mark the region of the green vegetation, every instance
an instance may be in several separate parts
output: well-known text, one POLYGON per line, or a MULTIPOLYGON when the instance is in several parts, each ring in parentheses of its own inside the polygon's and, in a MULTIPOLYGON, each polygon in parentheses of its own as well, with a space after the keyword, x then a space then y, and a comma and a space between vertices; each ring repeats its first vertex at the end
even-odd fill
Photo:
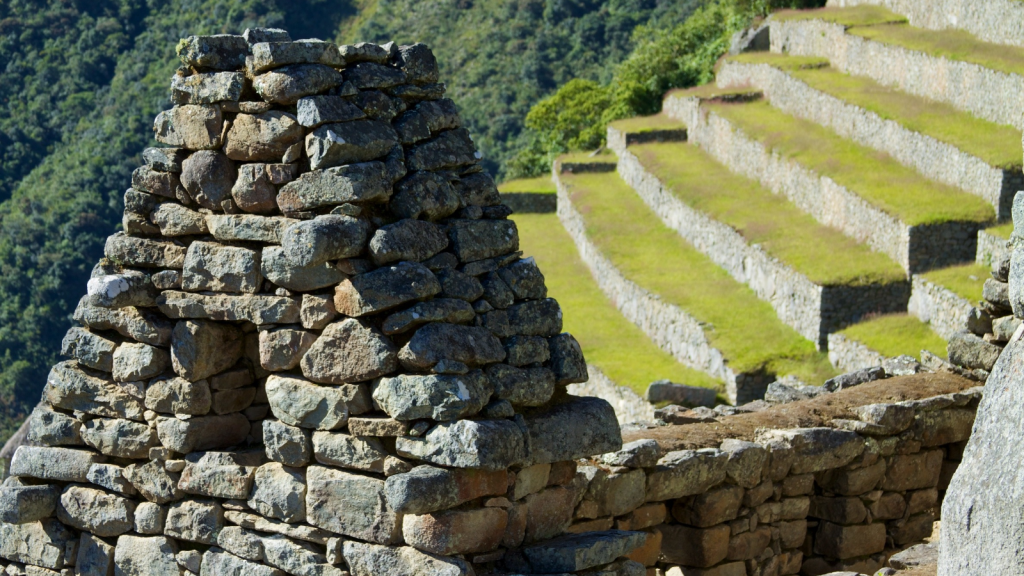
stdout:
POLYGON ((872 204, 909 225, 932 224, 953 221, 988 222, 994 220, 994 208, 982 199, 965 193, 951 186, 930 181, 912 169, 900 164, 888 156, 838 136, 826 128, 812 122, 787 115, 762 101, 739 104, 707 103, 708 108, 721 115, 747 134, 773 151, 793 160, 851 190, 872 204))
POLYGON ((863 5, 849 8, 826 8, 818 10, 798 12, 785 11, 777 13, 775 17, 782 20, 805 20, 818 19, 849 27, 847 33, 868 39, 921 52, 939 57, 977 64, 983 67, 1007 73, 1024 75, 1024 48, 981 41, 968 32, 952 28, 936 31, 910 26, 903 17, 877 6, 863 5))
POLYGON ((970 263, 931 271, 921 274, 924 278, 933 283, 944 287, 974 304, 982 300, 982 291, 985 280, 991 277, 989 267, 983 266, 974 263, 970 263))
POLYGON ((733 34, 777 8, 821 6, 824 0, 707 0, 689 19, 670 29, 649 26, 637 28, 634 34, 636 45, 629 57, 611 71, 610 78, 599 79, 587 78, 566 82, 556 93, 535 104, 526 117, 526 132, 520 140, 518 153, 508 162, 506 174, 511 177, 533 176, 544 171, 554 157, 571 150, 595 149, 603 143, 606 125, 611 121, 660 112, 663 95, 670 89, 705 84, 713 78, 715 62, 727 51, 733 34))
POLYGON ((620 120, 608 124, 624 133, 643 133, 655 131, 672 130, 679 130, 687 128, 683 123, 673 119, 664 114, 655 114, 657 115, 642 116, 620 120))
POLYGON ((989 233, 1004 239, 1009 239, 1013 231, 1013 222, 1011 221, 1003 224, 984 229, 989 233))
POLYGON ((550 296, 557 299, 563 311, 564 329, 578 338, 588 363, 596 366, 617 384, 628 386, 641 396, 652 381, 661 379, 722 390, 722 383, 703 373, 680 364, 671 356, 656 346, 638 327, 626 320, 600 290, 587 268, 580 260, 571 239, 554 214, 524 214, 514 216, 520 234, 520 245, 526 256, 533 256, 544 273, 550 296))
POLYGON ((751 244, 758 244, 767 252, 819 285, 862 285, 905 281, 906 276, 902 268, 889 258, 846 236, 837 230, 820 224, 781 195, 774 194, 753 181, 733 173, 695 146, 683 143, 650 143, 631 147, 643 165, 654 174, 683 202, 738 231, 751 244))
POLYGON ((726 272, 680 238, 676 232, 664 226, 631 189, 614 174, 582 174, 560 176, 570 188, 574 204, 585 220, 588 236, 626 277, 684 310, 703 323, 710 343, 723 352, 732 368, 738 372, 763 369, 780 374, 795 374, 807 383, 820 384, 835 373, 824 354, 816 351, 814 345, 779 320, 769 304, 758 299, 753 291, 732 279, 726 272))
POLYGON ((536 193, 555 194, 557 190, 551 176, 541 176, 535 178, 512 180, 502 183, 498 188, 500 193, 536 193))
POLYGON ((946 341, 939 336, 926 324, 914 317, 906 314, 892 314, 877 316, 858 323, 839 332, 848 338, 861 343, 887 357, 893 357, 905 354, 917 358, 922 350, 927 350, 941 357, 945 357, 946 341))
POLYGON ((810 20, 814 19, 827 21, 849 27, 904 23, 908 22, 907 18, 882 7, 864 4, 848 8, 827 7, 815 10, 795 11, 786 10, 777 12, 774 16, 777 20, 792 21, 810 20))
POLYGON ((865 77, 846 74, 829 67, 808 67, 808 58, 765 53, 740 55, 729 59, 738 62, 755 64, 764 63, 785 70, 792 76, 804 82, 813 88, 875 113, 885 119, 892 120, 907 128, 949 144, 982 160, 993 166, 1006 169, 1019 169, 1022 164, 1019 148, 1022 133, 1015 128, 986 121, 946 104, 885 87, 865 77))

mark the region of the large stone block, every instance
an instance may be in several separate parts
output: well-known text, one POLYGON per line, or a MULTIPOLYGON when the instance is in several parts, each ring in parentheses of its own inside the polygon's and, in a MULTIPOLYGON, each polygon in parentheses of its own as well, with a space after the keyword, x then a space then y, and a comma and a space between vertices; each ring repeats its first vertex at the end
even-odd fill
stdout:
POLYGON ((304 132, 294 115, 278 110, 273 110, 260 114, 238 114, 227 133, 224 148, 225 153, 231 160, 250 162, 257 161, 280 162, 289 146, 303 141, 304 132))
POLYGON ((216 70, 236 70, 242 68, 245 64, 246 56, 249 52, 248 41, 241 35, 220 35, 190 36, 179 41, 176 51, 179 58, 185 65, 216 70))
POLYGON ((241 558, 215 547, 208 550, 203 554, 200 576, 285 576, 283 572, 277 569, 241 558))
POLYGON ((301 266, 311 266, 325 262, 357 256, 364 250, 368 239, 369 225, 366 221, 339 214, 328 214, 293 224, 286 229, 282 237, 281 244, 289 260, 301 266))
POLYGON ((518 230, 513 220, 481 220, 453 220, 449 225, 449 233, 452 249, 461 262, 466 263, 490 258, 503 255, 518 250, 519 246, 518 230))
POLYGON ((384 473, 385 460, 389 455, 380 439, 369 437, 362 437, 336 432, 317 431, 313 435, 313 451, 317 462, 322 464, 380 474, 384 473))
POLYGON ((12 524, 0 522, 0 558, 15 562, 19 562, 52 570, 60 570, 72 559, 79 538, 55 519, 46 519, 41 521, 22 524, 12 524))
POLYGON ((262 454, 258 452, 240 453, 208 452, 190 454, 185 457, 185 465, 178 483, 179 489, 188 494, 227 499, 244 499, 249 496, 256 468, 263 461, 262 454))
POLYGON ((390 509, 384 494, 384 480, 319 466, 310 466, 307 470, 307 486, 306 506, 307 520, 312 525, 343 535, 381 544, 394 544, 401 541, 401 516, 390 509))
POLYGON ((283 212, 294 212, 353 202, 377 202, 387 200, 391 192, 390 182, 387 180, 385 166, 383 162, 365 162, 306 172, 296 180, 283 186, 277 197, 277 204, 283 212))
POLYGON ((418 329, 408 343, 399 351, 398 358, 406 369, 419 371, 429 369, 441 361, 458 362, 470 367, 476 367, 502 361, 506 355, 500 340, 489 331, 480 327, 441 323, 430 323, 418 329))
POLYGON ((271 283, 289 290, 300 292, 306 292, 336 285, 347 277, 333 262, 327 262, 306 266, 300 266, 290 259, 283 248, 279 246, 267 246, 262 249, 261 264, 262 273, 271 283))
POLYGON ((243 343, 241 332, 233 326, 221 323, 198 320, 185 320, 177 323, 172 334, 171 347, 171 359, 175 373, 192 382, 199 381, 228 369, 242 357, 243 343))
POLYGON ((530 459, 534 463, 550 463, 576 459, 618 450, 622 447, 621 433, 614 411, 606 401, 596 398, 577 398, 569 397, 568 401, 553 407, 542 413, 530 415, 526 420, 529 437, 530 459))
POLYGON ((395 184, 394 192, 389 205, 392 213, 403 218, 417 218, 429 221, 437 221, 453 214, 460 207, 460 198, 448 179, 441 173, 421 171, 411 174, 395 184))
POLYGON ((96 418, 85 422, 82 426, 82 438, 84 442, 104 455, 119 458, 128 458, 143 459, 148 458, 150 449, 159 445, 156 431, 147 424, 121 419, 96 418))
POLYGON ((927 488, 933 488, 938 485, 943 459, 943 452, 939 450, 933 450, 914 454, 892 456, 889 460, 885 475, 879 487, 885 490, 896 491, 913 490, 927 488))
POLYGON ((310 432, 305 429, 288 425, 278 421, 268 419, 263 421, 262 429, 263 435, 263 441, 267 457, 271 460, 293 467, 304 467, 310 462, 312 455, 312 448, 310 432))
POLYGON ((248 436, 251 426, 245 416, 237 413, 226 415, 191 417, 187 420, 172 418, 158 419, 157 432, 163 446, 179 453, 188 453, 196 451, 223 449, 241 444, 248 436))
POLYGON ((154 122, 155 137, 157 141, 169 145, 194 150, 215 149, 220 146, 223 121, 219 106, 211 105, 183 105, 174 107, 158 114, 154 122))
POLYGON ((124 471, 125 476, 136 490, 146 499, 153 503, 162 505, 181 498, 184 494, 178 487, 179 475, 167 471, 162 462, 152 460, 143 464, 133 464, 126 467, 124 471))
POLYGON ((212 545, 216 544, 218 532, 224 527, 224 512, 220 504, 216 501, 196 500, 181 500, 169 506, 165 527, 165 534, 174 538, 196 543, 212 545))
POLYGON ((708 527, 733 520, 737 517, 743 498, 744 490, 737 486, 725 485, 697 495, 677 500, 672 509, 672 515, 681 523, 698 527, 708 527))
POLYGON ((304 376, 315 382, 327 384, 339 384, 366 381, 391 373, 398 367, 397 352, 391 341, 370 324, 360 320, 349 318, 328 325, 302 358, 300 364, 304 376))
POLYGON ((386 156, 398 142, 398 136, 389 123, 373 120, 358 120, 349 122, 321 125, 306 136, 306 152, 313 170, 380 159, 386 156))
POLYGON ((303 521, 306 517, 306 499, 307 489, 304 469, 287 468, 279 463, 267 463, 256 469, 252 491, 248 498, 248 505, 263 516, 290 523, 303 521))
POLYGON ((381 574, 397 574, 443 576, 471 576, 475 573, 468 563, 462 559, 441 557, 419 551, 411 547, 384 546, 354 541, 345 541, 343 550, 344 556, 353 576, 377 576, 381 574))
POLYGON ((298 377, 273 375, 267 379, 265 388, 271 409, 275 416, 284 423, 305 428, 328 430, 339 428, 345 424, 348 418, 349 410, 346 401, 348 396, 342 389, 316 385, 298 377))
POLYGON ((525 548, 521 551, 534 572, 551 574, 566 572, 575 572, 610 563, 616 559, 627 555, 646 541, 646 534, 639 532, 630 532, 615 530, 567 536, 525 548))
POLYGON ((123 535, 118 538, 114 556, 115 572, 118 576, 184 576, 185 570, 179 567, 175 559, 178 549, 174 540, 162 536, 154 537, 142 537, 123 535))
POLYGON ((259 95, 266 101, 286 106, 296 104, 300 98, 325 91, 331 88, 341 85, 343 79, 341 74, 332 68, 321 64, 295 64, 273 70, 254 77, 253 86, 259 95))
POLYGON ((78 360, 79 364, 101 371, 110 372, 113 367, 113 353, 117 347, 117 343, 98 334, 94 334, 87 329, 75 326, 69 329, 62 341, 61 354, 78 360))
POLYGON ((508 520, 508 513, 500 508, 480 508, 476 509, 451 511, 417 515, 406 515, 403 519, 403 534, 406 543, 420 550, 442 555, 469 554, 489 552, 495 550, 500 545, 508 520))
POLYGON ((657 502, 702 493, 725 480, 728 461, 728 454, 715 449, 672 451, 660 459, 657 465, 647 476, 647 502, 657 502))
POLYGON ((441 291, 441 287, 437 279, 429 269, 418 263, 403 262, 398 265, 379 268, 373 271, 358 275, 343 282, 336 288, 334 301, 337 312, 348 316, 357 317, 389 309, 412 301, 424 299, 435 295, 441 291))
POLYGON ((114 571, 114 546, 88 533, 83 533, 80 537, 75 565, 76 576, 111 576, 114 571))
POLYGON ((60 493, 59 487, 52 485, 25 485, 20 482, 9 481, 0 486, 0 522, 15 524, 23 524, 40 520, 50 517, 54 512, 60 493))
POLYGON ((173 326, 166 318, 149 310, 141 309, 134 307, 128 307, 112 310, 100 307, 87 306, 84 297, 79 303, 74 313, 74 320, 91 329, 100 330, 113 330, 136 341, 154 345, 163 346, 168 345, 173 326))
POLYGON ((124 418, 141 421, 145 409, 140 395, 131 384, 117 383, 102 377, 97 373, 81 368, 74 360, 55 364, 49 373, 44 393, 45 398, 53 407, 82 412, 99 416, 115 418, 124 418))
POLYGON ((545 540, 566 533, 572 521, 573 513, 577 499, 575 490, 560 486, 553 486, 528 496, 522 501, 525 508, 525 542, 529 543, 545 540))
POLYGON ((149 268, 165 268, 180 269, 184 263, 187 248, 170 241, 158 240, 128 236, 121 231, 108 237, 104 247, 104 255, 115 263, 127 266, 135 266, 149 268))
POLYGON ((665 524, 655 528, 663 534, 662 552, 665 562, 703 568, 711 567, 726 559, 729 551, 730 529, 727 525, 720 525, 708 528, 696 528, 687 526, 671 524, 665 524))
POLYGON ((212 396, 207 379, 192 382, 182 377, 162 377, 151 381, 146 391, 146 407, 150 410, 166 414, 204 415, 210 411, 212 404, 212 396))
POLYGON ((184 263, 182 282, 182 288, 187 291, 239 292, 253 294, 259 291, 262 284, 262 277, 260 265, 260 252, 246 248, 225 246, 210 242, 193 242, 189 248, 184 263))
POLYGON ((790 474, 802 474, 842 467, 852 462, 863 453, 865 445, 864 439, 854 432, 829 428, 805 428, 803 429, 777 430, 768 431, 758 437, 760 442, 769 444, 778 443, 783 447, 791 450, 790 457, 792 461, 790 474))
POLYGON ((265 370, 274 372, 294 369, 316 340, 316 334, 308 331, 285 327, 281 327, 270 330, 260 331, 259 336, 259 352, 260 366, 265 370))
POLYGON ((877 523, 855 526, 842 526, 828 522, 820 522, 814 541, 814 551, 829 558, 846 559, 878 553, 884 550, 886 539, 886 528, 884 523, 877 523))
POLYGON ((464 375, 421 375, 409 374, 381 380, 374 391, 373 396, 383 411, 393 418, 403 421, 427 418, 439 421, 448 421, 476 414, 488 403, 493 389, 490 381, 482 371, 477 370, 464 375))
POLYGON ((11 476, 34 478, 42 480, 53 480, 65 482, 88 482, 88 473, 91 465, 106 461, 105 457, 90 451, 64 448, 46 447, 21 446, 16 451, 10 463, 10 472, 11 476))
POLYGON ((528 436, 526 431, 514 422, 507 420, 458 420, 460 421, 438 424, 422 437, 399 437, 396 444, 399 455, 449 467, 494 470, 506 469, 527 459, 528 436))
POLYGON ((264 295, 242 295, 238 296, 213 294, 209 295, 167 290, 158 297, 158 305, 161 312, 172 318, 207 319, 221 321, 247 321, 257 325, 272 324, 287 324, 299 322, 299 300, 295 298, 264 295))
POLYGON ((487 471, 475 470, 456 470, 422 465, 414 468, 409 472, 392 476, 387 479, 385 485, 385 494, 390 507, 398 513, 407 514, 423 514, 448 509, 481 497, 504 495, 508 488, 508 477, 504 470, 487 471))
POLYGON ((71 485, 64 489, 56 507, 57 517, 62 523, 78 530, 91 533, 101 537, 113 537, 132 530, 134 526, 134 512, 136 505, 133 501, 118 495, 88 487, 71 485))
POLYGON ((236 168, 234 162, 219 151, 201 150, 189 156, 182 164, 181 182, 191 199, 201 206, 210 210, 221 210, 222 202, 231 198, 231 191, 236 179, 236 168))

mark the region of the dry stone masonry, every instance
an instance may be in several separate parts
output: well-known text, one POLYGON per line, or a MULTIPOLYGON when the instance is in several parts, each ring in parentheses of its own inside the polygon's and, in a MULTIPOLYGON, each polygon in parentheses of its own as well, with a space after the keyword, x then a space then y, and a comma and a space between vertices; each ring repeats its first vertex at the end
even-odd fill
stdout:
MULTIPOLYGON (((29 431, 30 444, 17 450, 0 491, 0 566, 6 574, 109 576, 257 575, 270 576, 472 575, 504 570, 535 574, 643 575, 644 566, 625 557, 646 541, 646 533, 608 528, 581 536, 565 535, 586 492, 575 460, 620 449, 621 437, 615 413, 605 400, 568 396, 566 385, 588 381, 587 368, 577 341, 562 332, 562 314, 534 260, 520 258, 517 230, 439 78, 435 58, 425 45, 338 45, 317 40, 292 41, 284 30, 254 29, 242 35, 190 36, 177 46, 183 65, 172 80, 173 107, 157 116, 153 130, 164 147, 147 149, 125 196, 123 229, 109 238, 62 346, 67 359, 53 367, 29 431)), ((601 514, 626 513, 620 504, 601 514)))

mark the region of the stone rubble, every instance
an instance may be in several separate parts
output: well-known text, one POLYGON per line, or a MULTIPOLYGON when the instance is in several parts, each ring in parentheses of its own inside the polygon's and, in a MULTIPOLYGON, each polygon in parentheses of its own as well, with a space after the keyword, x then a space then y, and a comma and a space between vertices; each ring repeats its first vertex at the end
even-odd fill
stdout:
MULTIPOLYGON (((445 98, 436 62, 428 47, 294 41, 282 30, 254 29, 239 35, 191 36, 177 46, 182 65, 171 80, 173 107, 158 114, 153 133, 165 147, 147 149, 125 195, 124 230, 110 237, 62 346, 67 359, 53 367, 30 430, 34 446, 21 446, 0 489, 0 570, 4 574, 354 576, 388 573, 465 576, 512 570, 635 574, 639 565, 624 558, 648 539, 643 532, 603 529, 581 538, 569 534, 574 508, 588 493, 575 460, 621 449, 621 434, 612 408, 602 400, 569 396, 565 387, 588 380, 585 360, 575 339, 562 332, 561 311, 534 260, 520 258, 518 232, 451 100, 445 98)), ((628 474, 629 500, 602 497, 603 511, 618 512, 642 503, 643 471, 628 474)), ((656 459, 649 446, 644 455, 621 458, 625 464, 656 459)), ((623 484, 613 473, 606 485, 623 484)))

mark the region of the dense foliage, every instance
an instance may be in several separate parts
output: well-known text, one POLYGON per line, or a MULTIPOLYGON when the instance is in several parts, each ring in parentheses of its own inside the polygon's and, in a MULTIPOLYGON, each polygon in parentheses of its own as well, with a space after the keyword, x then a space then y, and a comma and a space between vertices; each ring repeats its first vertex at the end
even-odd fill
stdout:
POLYGON ((634 31, 635 48, 629 57, 614 68, 607 82, 601 83, 578 78, 568 82, 532 107, 525 119, 526 133, 519 139, 520 147, 515 156, 507 162, 505 174, 511 177, 535 176, 548 169, 552 158, 567 151, 593 149, 603 145, 606 123, 617 119, 657 113, 660 109, 662 96, 668 89, 689 87, 712 81, 715 62, 728 51, 734 35, 774 9, 785 7, 806 7, 824 5, 824 0, 711 0, 703 5, 684 22, 670 28, 644 25, 634 31))

